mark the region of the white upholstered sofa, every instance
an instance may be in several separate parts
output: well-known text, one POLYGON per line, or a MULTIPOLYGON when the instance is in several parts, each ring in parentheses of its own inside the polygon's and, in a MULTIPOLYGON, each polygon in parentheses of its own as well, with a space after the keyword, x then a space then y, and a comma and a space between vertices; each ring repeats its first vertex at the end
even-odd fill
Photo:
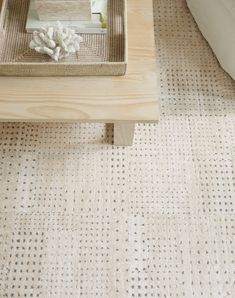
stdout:
POLYGON ((189 8, 200 29, 202 33, 209 43, 223 68, 228 72, 233 79, 235 79, 235 0, 186 0, 189 8))

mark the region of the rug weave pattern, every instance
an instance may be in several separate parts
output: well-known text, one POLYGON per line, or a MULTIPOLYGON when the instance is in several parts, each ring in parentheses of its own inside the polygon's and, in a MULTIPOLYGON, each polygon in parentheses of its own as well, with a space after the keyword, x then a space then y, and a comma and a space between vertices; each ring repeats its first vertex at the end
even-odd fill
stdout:
POLYGON ((101 124, 51 124, 41 123, 28 124, 4 123, 0 126, 0 297, 76 298, 80 297, 91 298, 159 297, 164 298, 222 298, 235 297, 235 239, 234 235, 235 213, 235 84, 223 71, 200 33, 187 8, 184 0, 154 0, 157 54, 161 75, 161 122, 156 125, 137 125, 135 144, 129 148, 117 148, 107 144, 112 138, 112 129, 101 124))

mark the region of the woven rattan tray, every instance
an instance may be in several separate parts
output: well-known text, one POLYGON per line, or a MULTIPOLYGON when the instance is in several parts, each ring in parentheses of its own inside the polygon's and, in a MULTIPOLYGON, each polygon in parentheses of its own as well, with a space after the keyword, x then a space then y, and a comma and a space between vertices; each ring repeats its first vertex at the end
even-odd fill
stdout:
POLYGON ((0 21, 0 76, 65 76, 98 75, 125 75, 127 64, 127 38, 126 34, 127 30, 126 13, 126 0, 108 0, 108 34, 82 34, 84 41, 81 46, 81 50, 76 54, 58 62, 51 61, 49 57, 45 55, 39 54, 28 48, 28 45, 32 37, 25 29, 29 0, 3 0, 0 21))

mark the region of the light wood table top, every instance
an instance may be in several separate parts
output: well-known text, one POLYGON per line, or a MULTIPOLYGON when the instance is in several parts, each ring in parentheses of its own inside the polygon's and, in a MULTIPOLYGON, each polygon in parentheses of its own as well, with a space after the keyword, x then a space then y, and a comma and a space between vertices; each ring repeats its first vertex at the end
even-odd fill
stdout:
POLYGON ((158 81, 155 52, 153 16, 152 0, 128 0, 128 35, 129 63, 127 75, 122 77, 28 77, 0 77, 0 121, 69 121, 102 122, 112 123, 125 121, 132 122, 150 122, 157 121, 159 116, 158 81))

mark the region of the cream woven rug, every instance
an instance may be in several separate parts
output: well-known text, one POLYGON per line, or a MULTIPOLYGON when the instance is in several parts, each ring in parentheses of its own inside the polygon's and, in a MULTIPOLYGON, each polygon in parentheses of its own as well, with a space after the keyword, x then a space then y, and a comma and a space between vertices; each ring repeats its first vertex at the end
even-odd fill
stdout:
POLYGON ((155 0, 156 39, 158 59, 160 63, 162 117, 159 125, 137 125, 135 144, 129 148, 116 148, 106 143, 111 140, 112 130, 99 124, 0 124, 0 211, 0 297, 85 298, 110 298, 119 297, 204 298, 235 297, 235 229, 235 84, 221 69, 207 44, 199 32, 183 0, 155 0))

